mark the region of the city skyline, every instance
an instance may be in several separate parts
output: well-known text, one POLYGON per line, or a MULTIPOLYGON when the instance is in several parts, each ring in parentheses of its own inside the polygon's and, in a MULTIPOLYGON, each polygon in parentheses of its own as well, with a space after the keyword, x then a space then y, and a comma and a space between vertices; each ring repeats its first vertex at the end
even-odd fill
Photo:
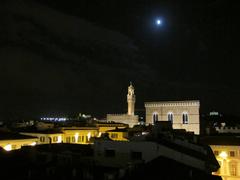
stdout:
POLYGON ((122 113, 127 107, 125 99, 126 92, 125 88, 131 80, 136 88, 137 99, 135 108, 144 109, 144 102, 151 101, 182 100, 199 99, 201 103, 201 112, 206 113, 213 110, 228 114, 238 115, 239 88, 237 84, 237 64, 238 54, 234 45, 235 40, 237 21, 235 15, 235 7, 229 2, 222 0, 203 2, 177 3, 162 1, 138 1, 139 3, 124 1, 104 2, 86 1, 79 2, 73 0, 67 4, 63 1, 50 1, 36 0, 30 3, 26 1, 16 1, 1 2, 1 9, 3 13, 1 31, 2 48, 0 52, 1 68, 1 118, 6 119, 14 117, 19 118, 57 114, 68 114, 82 112, 91 114, 100 117, 113 112, 122 113), (156 20, 161 20, 161 26, 156 25, 156 20))

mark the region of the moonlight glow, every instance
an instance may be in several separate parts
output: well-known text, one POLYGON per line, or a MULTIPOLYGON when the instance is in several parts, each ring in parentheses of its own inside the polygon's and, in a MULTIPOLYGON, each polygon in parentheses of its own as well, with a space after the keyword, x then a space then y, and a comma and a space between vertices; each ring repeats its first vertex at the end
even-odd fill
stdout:
POLYGON ((156 20, 156 25, 158 25, 158 26, 162 24, 162 21, 159 19, 156 20))

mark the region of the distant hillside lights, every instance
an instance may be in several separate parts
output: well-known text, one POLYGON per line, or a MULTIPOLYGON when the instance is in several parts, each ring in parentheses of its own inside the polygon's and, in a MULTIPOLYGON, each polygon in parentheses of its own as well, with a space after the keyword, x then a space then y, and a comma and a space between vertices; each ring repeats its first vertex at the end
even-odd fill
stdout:
MULTIPOLYGON (((63 122, 71 120, 76 120, 76 118, 59 117, 44 117, 40 118, 40 120, 45 121, 59 122, 63 122)), ((92 117, 91 115, 79 113, 78 118, 79 119, 85 119, 92 118, 92 117)), ((96 119, 95 117, 94 119, 96 119)))
POLYGON ((55 122, 59 121, 58 122, 70 120, 67 118, 57 118, 53 117, 49 118, 50 117, 43 117, 45 118, 41 118, 41 120, 46 121, 57 121, 55 122))
POLYGON ((211 116, 219 116, 220 115, 219 112, 213 111, 208 114, 211 116))

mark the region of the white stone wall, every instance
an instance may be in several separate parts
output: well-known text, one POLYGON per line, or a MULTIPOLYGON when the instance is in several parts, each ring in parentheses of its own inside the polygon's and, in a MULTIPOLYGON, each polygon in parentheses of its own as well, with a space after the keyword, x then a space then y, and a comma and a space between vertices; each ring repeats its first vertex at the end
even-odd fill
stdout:
POLYGON ((127 124, 130 126, 128 127, 133 127, 133 126, 138 124, 138 115, 134 115, 120 114, 121 115, 115 114, 117 115, 113 114, 107 114, 107 121, 109 122, 113 121, 114 122, 127 124))
POLYGON ((153 113, 158 114, 158 120, 161 121, 168 121, 168 113, 172 113, 173 115, 173 129, 184 129, 187 131, 191 131, 195 133, 195 134, 199 134, 200 132, 200 124, 199 111, 200 105, 199 101, 172 101, 167 102, 149 102, 145 103, 146 113, 146 124, 153 124, 153 113), (188 124, 183 124, 183 113, 186 113, 188 116, 188 124))

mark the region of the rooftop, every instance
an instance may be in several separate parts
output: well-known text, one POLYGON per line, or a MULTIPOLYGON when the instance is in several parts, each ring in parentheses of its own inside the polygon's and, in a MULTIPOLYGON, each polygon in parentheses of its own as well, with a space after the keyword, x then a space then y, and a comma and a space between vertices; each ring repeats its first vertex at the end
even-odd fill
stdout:
POLYGON ((231 134, 228 135, 226 134, 222 135, 210 136, 203 137, 201 138, 201 142, 205 144, 212 145, 219 145, 232 146, 230 145, 235 146, 240 146, 240 136, 235 136, 231 134))
POLYGON ((4 132, 0 131, 0 140, 13 140, 28 139, 35 139, 35 138, 31 136, 23 135, 17 133, 9 132, 4 132))
POLYGON ((20 131, 23 133, 30 133, 45 134, 61 134, 62 132, 62 131, 56 128, 52 129, 38 130, 38 129, 34 127, 32 128, 33 127, 29 128, 23 129, 20 131))
POLYGON ((106 131, 109 132, 128 132, 128 129, 127 128, 121 129, 115 128, 117 129, 106 131))

